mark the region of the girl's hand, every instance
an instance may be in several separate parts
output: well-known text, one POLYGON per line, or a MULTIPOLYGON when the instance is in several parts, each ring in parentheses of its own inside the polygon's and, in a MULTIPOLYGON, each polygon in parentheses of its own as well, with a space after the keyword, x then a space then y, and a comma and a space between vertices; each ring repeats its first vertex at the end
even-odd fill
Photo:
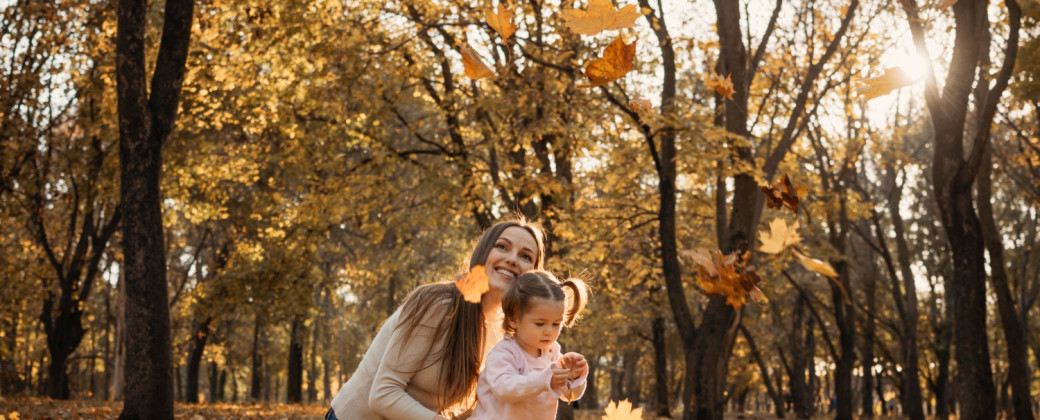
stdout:
POLYGON ((575 352, 570 352, 561 356, 559 362, 560 366, 568 369, 569 373, 569 380, 575 380, 586 374, 588 369, 587 361, 583 355, 575 352))
POLYGON ((566 386, 569 379, 570 373, 570 369, 564 368, 552 368, 552 376, 550 386, 553 389, 558 389, 562 388, 566 386))

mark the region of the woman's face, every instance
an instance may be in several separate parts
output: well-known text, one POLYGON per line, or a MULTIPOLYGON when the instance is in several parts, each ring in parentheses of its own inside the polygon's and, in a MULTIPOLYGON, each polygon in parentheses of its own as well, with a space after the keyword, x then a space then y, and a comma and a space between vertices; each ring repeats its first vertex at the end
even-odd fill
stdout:
POLYGON ((489 279, 489 290, 500 296, 513 281, 521 274, 533 269, 538 256, 538 250, 537 241, 529 231, 522 227, 512 226, 503 231, 501 235, 496 240, 485 261, 485 269, 489 279))

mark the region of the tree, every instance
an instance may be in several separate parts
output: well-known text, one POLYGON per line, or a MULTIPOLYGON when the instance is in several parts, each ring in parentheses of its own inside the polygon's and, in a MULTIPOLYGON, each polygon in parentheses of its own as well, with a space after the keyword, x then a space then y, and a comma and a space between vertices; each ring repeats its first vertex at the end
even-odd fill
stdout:
POLYGON ((146 79, 145 33, 147 28, 147 2, 143 0, 121 0, 118 5, 117 54, 116 72, 120 139, 121 205, 127 215, 123 221, 124 277, 126 284, 126 307, 127 337, 126 356, 125 403, 119 419, 173 419, 172 361, 161 200, 160 183, 163 144, 173 127, 179 104, 180 91, 184 76, 194 5, 193 0, 171 0, 165 4, 162 35, 150 86, 146 79))
MULTIPOLYGON (((958 398, 961 418, 991 419, 995 417, 995 392, 986 337, 986 300, 985 245, 983 227, 976 212, 973 188, 990 140, 991 124, 1013 69, 1018 48, 1021 11, 1016 0, 1006 1, 1009 28, 1004 57, 1000 70, 992 80, 989 73, 991 32, 987 1, 963 0, 953 5, 955 24, 955 37, 951 63, 941 95, 935 74, 930 71, 926 76, 925 97, 934 130, 934 155, 931 169, 934 193, 954 264, 953 276, 946 281, 946 290, 954 308, 953 337, 957 367, 958 398), (974 121, 966 126, 969 100, 973 97, 975 106, 974 121), (965 155, 965 143, 970 149, 965 155)), ((916 0, 903 0, 902 4, 919 54, 930 57, 925 38, 926 33, 916 0)), ((1016 387, 1015 395, 1030 392, 1016 387)))

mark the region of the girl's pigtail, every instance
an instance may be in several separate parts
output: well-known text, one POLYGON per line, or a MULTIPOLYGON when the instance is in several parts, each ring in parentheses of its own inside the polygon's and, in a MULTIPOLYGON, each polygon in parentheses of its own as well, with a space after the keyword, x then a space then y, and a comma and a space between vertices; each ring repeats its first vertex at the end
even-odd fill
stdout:
POLYGON ((586 284, 581 280, 577 278, 569 278, 560 284, 563 287, 571 290, 568 294, 570 299, 565 316, 564 325, 569 328, 573 326, 577 320, 579 320, 584 309, 588 301, 588 292, 586 284))

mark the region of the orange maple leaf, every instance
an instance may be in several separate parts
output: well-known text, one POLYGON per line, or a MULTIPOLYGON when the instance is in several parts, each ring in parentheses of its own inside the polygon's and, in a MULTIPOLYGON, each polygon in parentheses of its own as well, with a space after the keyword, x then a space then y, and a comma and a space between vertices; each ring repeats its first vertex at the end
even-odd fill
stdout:
POLYGON ((631 402, 627 400, 620 400, 622 401, 617 401, 612 404, 609 403, 605 409, 602 420, 641 420, 643 417, 643 412, 642 408, 637 408, 633 409, 631 402))
POLYGON ((753 266, 746 265, 751 253, 745 252, 740 259, 737 253, 723 255, 719 250, 709 251, 700 249, 689 251, 682 251, 683 255, 696 261, 697 281, 707 296, 725 296, 727 304, 737 308, 746 304, 748 298, 757 298, 764 299, 764 295, 757 286, 761 281, 753 266))
POLYGON ((604 57, 590 61, 585 68, 584 75, 591 80, 591 84, 577 86, 583 88, 600 86, 616 80, 622 77, 634 68, 634 59, 636 47, 636 41, 626 45, 620 36, 604 49, 603 56, 604 57))
POLYGON ((791 209, 797 216, 800 199, 805 197, 808 190, 803 186, 793 186, 785 172, 774 186, 761 186, 761 190, 765 193, 767 200, 766 204, 768 208, 780 208, 785 206, 791 209))
POLYGON ((480 57, 468 44, 460 47, 460 53, 462 54, 465 73, 468 77, 475 80, 488 77, 493 77, 494 73, 480 58, 480 57))
POLYGON ((862 83, 866 85, 856 89, 856 92, 867 100, 886 95, 894 90, 911 85, 917 81, 912 79, 899 67, 887 68, 882 76, 863 80, 862 83))
POLYGON ((590 0, 587 10, 571 9, 562 11, 561 16, 569 28, 576 33, 591 36, 606 30, 617 30, 634 26, 636 19, 643 15, 637 9, 635 5, 626 5, 618 11, 609 0, 590 0))
POLYGON ((496 13, 494 9, 490 7, 484 7, 485 17, 488 24, 501 36, 503 40, 507 39, 516 32, 517 26, 512 21, 513 11, 513 7, 507 6, 504 2, 500 2, 496 13))
POLYGON ((713 73, 708 79, 707 82, 708 86, 714 90, 714 91, 730 100, 733 100, 732 96, 735 92, 733 84, 731 80, 731 76, 729 75, 724 79, 719 75, 713 73))
POLYGON ((477 265, 472 268, 470 272, 456 279, 454 283, 467 302, 475 303, 479 303, 482 295, 489 290, 489 279, 486 273, 484 265, 477 265))

